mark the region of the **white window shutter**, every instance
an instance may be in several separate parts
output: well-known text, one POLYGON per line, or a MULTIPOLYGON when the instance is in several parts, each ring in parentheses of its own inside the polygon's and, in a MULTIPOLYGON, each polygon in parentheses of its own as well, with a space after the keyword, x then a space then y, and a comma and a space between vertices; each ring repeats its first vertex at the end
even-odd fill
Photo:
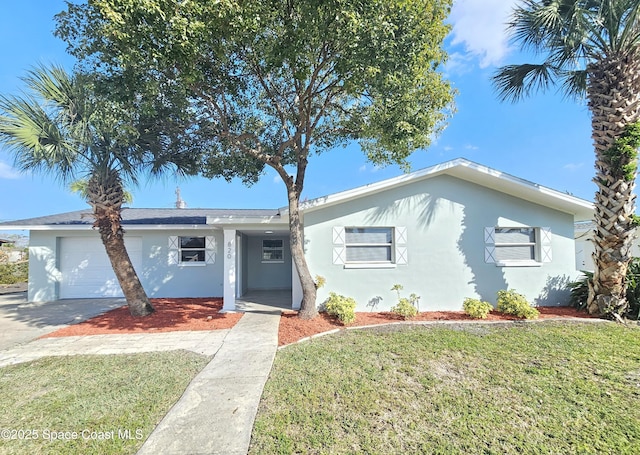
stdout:
POLYGON ((407 252, 407 248, 406 246, 402 246, 396 245, 395 252, 395 263, 399 265, 406 265, 408 262, 407 252))
POLYGON ((484 227, 484 239, 485 247, 484 249, 485 263, 496 263, 495 235, 495 227, 491 226, 492 227, 484 227))
POLYGON ((495 227, 485 227, 484 230, 484 242, 487 244, 495 244, 495 227))
POLYGON ((344 245, 345 241, 345 227, 335 226, 333 228, 333 244, 336 245, 344 245))
POLYGON ((403 245, 407 243, 407 228, 405 227, 396 227, 394 228, 395 234, 395 242, 398 244, 403 245))
POLYGON ((216 240, 214 236, 205 236, 205 260, 206 264, 214 264, 216 260, 216 240))
POLYGON ((168 265, 177 265, 179 262, 179 249, 178 251, 179 243, 179 236, 168 236, 168 249, 169 247, 168 256, 168 265))
POLYGON ((346 252, 345 241, 346 237, 345 232, 345 228, 342 226, 334 226, 332 230, 333 255, 333 264, 337 265, 341 265, 345 263, 346 259, 346 252))
POLYGON ((205 255, 206 264, 214 264, 216 260, 216 251, 206 250, 205 255))
POLYGON ((551 230, 548 226, 540 228, 541 246, 541 262, 546 263, 552 262, 552 256, 551 237, 552 239, 551 230))
POLYGON ((496 253, 494 245, 486 245, 485 248, 485 263, 496 263, 495 254, 496 253))
POLYGON ((395 236, 395 263, 399 265, 405 265, 408 263, 407 246, 407 228, 402 226, 394 228, 395 236))

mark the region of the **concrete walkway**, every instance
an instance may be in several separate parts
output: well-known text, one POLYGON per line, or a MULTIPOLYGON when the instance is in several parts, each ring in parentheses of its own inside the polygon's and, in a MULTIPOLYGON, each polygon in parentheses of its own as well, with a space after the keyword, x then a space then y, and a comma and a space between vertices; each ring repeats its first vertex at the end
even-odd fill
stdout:
POLYGON ((247 453, 258 405, 277 350, 280 313, 286 303, 258 304, 250 299, 243 301, 244 315, 232 329, 221 330, 120 335, 103 335, 32 339, 72 322, 76 322, 123 304, 121 299, 98 301, 63 301, 50 303, 46 306, 26 303, 23 295, 8 296, 0 296, 0 331, 5 330, 11 337, 0 345, 0 367, 30 361, 41 357, 86 354, 116 354, 174 350, 183 349, 214 357, 210 363, 194 378, 180 399, 157 426, 142 447, 138 454, 208 454, 243 455, 247 453))
POLYGON ((246 313, 228 334, 212 361, 195 377, 181 398, 155 429, 138 453, 139 455, 150 454, 204 454, 245 455, 248 450, 254 421, 264 385, 268 377, 276 353, 279 318, 279 312, 246 313))

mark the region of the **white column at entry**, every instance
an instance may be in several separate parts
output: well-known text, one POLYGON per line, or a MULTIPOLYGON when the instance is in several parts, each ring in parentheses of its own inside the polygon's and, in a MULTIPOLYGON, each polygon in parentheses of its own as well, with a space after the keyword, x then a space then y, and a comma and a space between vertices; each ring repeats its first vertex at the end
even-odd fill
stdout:
POLYGON ((223 307, 222 312, 235 311, 236 307, 236 229, 224 229, 223 232, 224 244, 224 248, 223 252, 224 256, 223 267, 224 278, 223 289, 223 307))

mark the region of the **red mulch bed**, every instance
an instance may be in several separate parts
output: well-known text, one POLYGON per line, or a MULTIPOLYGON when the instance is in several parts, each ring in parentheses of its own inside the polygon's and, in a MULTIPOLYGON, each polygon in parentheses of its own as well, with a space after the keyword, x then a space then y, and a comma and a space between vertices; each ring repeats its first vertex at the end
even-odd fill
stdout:
MULTIPOLYGON (((343 329, 346 327, 336 318, 332 317, 325 313, 321 313, 319 317, 312 320, 302 320, 297 317, 297 311, 286 311, 281 317, 279 329, 279 346, 292 343, 309 336, 336 329, 343 329)), ((429 311, 420 313, 409 322, 424 321, 473 321, 477 322, 488 321, 499 321, 522 320, 519 318, 494 311, 484 320, 473 319, 461 311, 429 311)), ((363 326, 405 321, 400 316, 390 312, 356 312, 356 321, 348 326, 363 326)), ((544 319, 561 317, 570 318, 592 318, 585 312, 580 312, 571 307, 536 307, 540 313, 539 319, 544 319)))
POLYGON ((168 298, 164 299, 150 299, 156 311, 147 317, 131 317, 127 306, 120 307, 80 323, 69 326, 43 336, 42 338, 87 335, 141 333, 155 333, 175 331, 189 331, 227 329, 232 328, 238 320, 242 317, 242 313, 220 313, 222 306, 222 298, 205 299, 199 298, 168 298))
MULTIPOLYGON (((222 298, 167 298, 150 300, 157 311, 147 317, 135 318, 130 315, 127 306, 120 307, 80 323, 69 326, 43 336, 42 338, 86 335, 144 333, 231 329, 244 313, 220 313, 222 306, 222 298)), ((331 330, 346 328, 341 322, 325 313, 312 320, 300 320, 295 311, 284 311, 280 320, 279 331, 279 346, 286 345, 307 337, 331 330)), ((349 326, 364 326, 403 321, 401 317, 389 312, 357 312, 355 322, 349 326)), ((412 321, 484 321, 470 318, 461 311, 429 311, 419 313, 412 321)), ((590 318, 588 314, 569 307, 539 307, 540 319, 559 317, 567 317, 590 318)), ((518 318, 493 311, 485 321, 508 320, 518 320, 518 318)))

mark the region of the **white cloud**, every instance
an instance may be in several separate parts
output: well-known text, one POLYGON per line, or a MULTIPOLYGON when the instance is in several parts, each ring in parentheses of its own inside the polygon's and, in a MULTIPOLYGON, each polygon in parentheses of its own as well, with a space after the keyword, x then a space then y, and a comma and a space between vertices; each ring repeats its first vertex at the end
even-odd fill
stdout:
POLYGON ((449 19, 453 26, 451 33, 452 37, 451 46, 464 45, 465 55, 460 54, 454 57, 453 65, 459 67, 468 58, 479 59, 479 67, 484 68, 501 64, 506 55, 510 52, 509 39, 506 29, 506 25, 516 2, 515 0, 456 0, 453 5, 449 19))
POLYGON ((358 169, 359 172, 365 172, 367 168, 366 164, 362 164, 364 165, 361 165, 358 169))
POLYGON ((467 150, 471 150, 474 151, 479 149, 479 147, 474 145, 468 144, 463 147, 467 150))
POLYGON ((20 175, 16 170, 7 164, 3 162, 0 161, 0 179, 17 179, 21 176, 20 175))
POLYGON ((451 146, 447 146, 449 145, 445 146, 444 145, 443 150, 449 152, 447 151, 452 151, 453 149, 453 147, 451 146))
POLYGON ((584 165, 584 163, 582 162, 580 163, 569 163, 563 166, 563 168, 568 170, 571 171, 575 171, 583 167, 584 165))
POLYGON ((277 174, 273 177, 273 182, 276 183, 278 183, 282 181, 281 177, 277 174))

